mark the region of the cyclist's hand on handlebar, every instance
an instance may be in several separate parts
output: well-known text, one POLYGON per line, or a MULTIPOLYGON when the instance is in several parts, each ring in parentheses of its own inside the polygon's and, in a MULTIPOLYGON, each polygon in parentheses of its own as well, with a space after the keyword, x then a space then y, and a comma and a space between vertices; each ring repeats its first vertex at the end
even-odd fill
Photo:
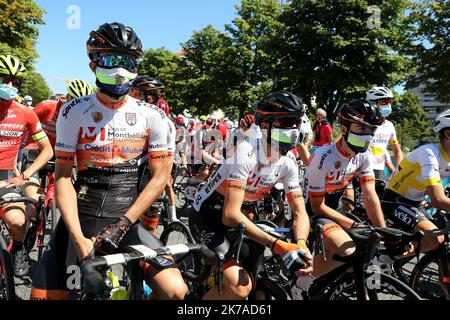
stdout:
POLYGON ((96 240, 96 238, 94 237, 90 239, 86 238, 83 239, 81 244, 79 244, 75 245, 75 246, 80 263, 80 264, 93 258, 94 256, 94 244, 96 240))
POLYGON ((296 274, 298 276, 303 276, 312 273, 313 269, 313 258, 308 247, 307 246, 306 241, 302 239, 297 242, 297 246, 298 245, 303 248, 300 250, 304 250, 304 254, 303 254, 306 260, 307 264, 305 267, 297 271, 296 274))
POLYGON ((102 229, 98 235, 95 244, 95 250, 101 254, 109 254, 113 253, 118 249, 119 245, 127 231, 131 228, 132 222, 124 215, 114 223, 102 229))
POLYGON ((313 261, 312 256, 309 250, 304 242, 299 244, 285 242, 281 240, 277 240, 274 244, 273 248, 274 252, 282 257, 297 252, 305 257, 306 262, 306 266, 301 269, 296 271, 301 275, 308 274, 312 272, 312 263, 313 261))
POLYGON ((20 175, 14 178, 13 178, 6 180, 7 185, 3 186, 4 187, 9 187, 14 186, 19 187, 26 183, 28 180, 27 178, 26 180, 23 174, 20 174, 20 175))

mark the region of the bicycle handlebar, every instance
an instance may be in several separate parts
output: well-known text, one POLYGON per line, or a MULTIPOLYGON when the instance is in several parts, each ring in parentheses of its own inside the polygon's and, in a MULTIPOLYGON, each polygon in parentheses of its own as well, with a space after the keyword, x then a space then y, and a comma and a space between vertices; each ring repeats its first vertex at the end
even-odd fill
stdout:
MULTIPOLYGON (((177 245, 164 247, 153 250, 143 245, 138 245, 130 246, 126 248, 129 252, 109 255, 94 258, 85 262, 81 266, 81 270, 84 276, 83 282, 84 290, 88 293, 98 295, 102 293, 106 285, 105 278, 99 270, 108 268, 114 265, 126 265, 130 262, 140 260, 147 261, 156 257, 170 255, 168 256, 194 254, 200 256, 209 267, 216 263, 216 254, 206 247, 199 244, 181 244, 177 245)), ((197 275, 192 272, 185 273, 185 276, 192 281, 203 281, 205 277, 209 276, 203 269, 201 273, 197 275)), ((210 271, 210 267, 205 269, 210 271)))
POLYGON ((11 203, 21 203, 21 202, 35 205, 35 206, 39 204, 39 201, 28 197, 10 197, 12 198, 0 199, 0 207, 11 203))

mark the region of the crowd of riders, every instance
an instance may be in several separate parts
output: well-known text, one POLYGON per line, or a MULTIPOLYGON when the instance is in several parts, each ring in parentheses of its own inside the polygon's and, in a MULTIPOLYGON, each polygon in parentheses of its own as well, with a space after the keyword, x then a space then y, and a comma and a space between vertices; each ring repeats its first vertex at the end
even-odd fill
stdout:
MULTIPOLYGON (((410 232, 433 230, 437 228, 421 205, 425 196, 429 197, 434 208, 450 211, 450 201, 441 182, 450 175, 450 109, 439 115, 432 125, 440 143, 423 145, 404 157, 393 124, 388 119, 392 111, 393 92, 384 86, 368 88, 366 96, 342 103, 333 116, 340 134, 335 140, 318 137, 327 114, 322 108, 317 110, 316 119, 322 123, 311 126, 301 97, 286 91, 269 92, 255 103, 253 112, 246 114, 236 123, 230 119, 204 115, 193 116, 187 111, 177 116, 172 114, 165 98, 165 86, 159 79, 147 74, 138 74, 138 63, 143 54, 142 43, 131 27, 116 22, 104 24, 90 33, 86 45, 90 68, 95 76, 95 88, 82 79, 68 81, 66 94, 55 95, 34 105, 31 96, 20 97, 20 85, 26 76, 26 68, 16 57, 6 54, 0 56, 0 198, 23 196, 37 199, 41 193, 38 171, 49 161, 55 161, 55 184, 57 205, 62 217, 51 237, 50 244, 32 274, 23 243, 27 226, 36 213, 33 207, 22 203, 0 207, 0 218, 8 228, 13 243, 11 252, 16 277, 32 276, 31 299, 68 299, 70 291, 67 287, 67 266, 84 263, 98 255, 116 253, 122 244, 142 244, 154 249, 164 246, 157 236, 158 217, 150 215, 148 209, 164 191, 169 199, 169 219, 178 220, 171 174, 174 166, 190 167, 201 183, 196 190, 192 206, 188 208, 189 227, 195 240, 225 257, 223 268, 223 291, 221 295, 212 289, 204 295, 205 299, 245 299, 251 291, 253 278, 245 267, 253 253, 244 243, 240 251, 236 252, 236 239, 227 237, 227 231, 244 222, 248 238, 270 249, 287 263, 301 253, 307 263, 297 271, 299 291, 307 290, 314 279, 331 271, 342 263, 324 257, 323 253, 311 254, 315 233, 321 232, 329 255, 336 254, 347 256, 354 252, 355 246, 346 229, 359 228, 362 224, 345 214, 359 206, 365 207, 367 222, 378 227, 390 226, 410 232), (250 216, 243 213, 242 206, 267 197, 276 184, 283 184, 286 199, 292 211, 294 240, 289 242, 277 239, 257 227, 250 216), (342 197, 353 200, 353 206, 339 211, 342 197), (299 167, 305 172, 299 179, 299 167), (389 148, 395 157, 392 163, 389 148)), ((142 263, 146 282, 153 289, 153 299, 184 299, 187 289, 176 263, 168 257, 142 263)), ((424 237, 421 246, 423 253, 435 249, 444 241, 443 237, 424 237)), ((404 251, 403 256, 414 255, 414 243, 404 251)))

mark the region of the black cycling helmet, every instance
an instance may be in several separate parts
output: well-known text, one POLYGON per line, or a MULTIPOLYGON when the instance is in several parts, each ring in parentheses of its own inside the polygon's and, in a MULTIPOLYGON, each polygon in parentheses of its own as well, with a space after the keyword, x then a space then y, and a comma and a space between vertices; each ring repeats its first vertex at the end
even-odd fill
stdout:
POLYGON ((131 27, 122 25, 124 24, 115 22, 113 23, 106 23, 100 26, 98 30, 94 31, 91 31, 90 36, 86 44, 88 54, 90 59, 92 60, 94 54, 103 52, 126 53, 135 55, 137 58, 143 55, 142 45, 141 41, 135 32, 131 27))
POLYGON ((150 91, 157 92, 157 91, 165 88, 164 84, 159 80, 155 78, 148 76, 139 76, 133 81, 132 85, 132 89, 134 90, 143 91, 150 91))
POLYGON ((264 122, 271 122, 288 118, 298 118, 298 122, 300 123, 301 119, 305 112, 303 104, 300 98, 292 93, 286 92, 272 92, 265 97, 259 102, 257 103, 255 113, 255 123, 258 125, 264 122))
POLYGON ((369 126, 379 126, 384 123, 385 119, 381 114, 381 112, 378 106, 366 100, 362 99, 355 99, 347 103, 343 104, 338 112, 338 116, 340 124, 348 126, 352 123, 358 123, 369 126))

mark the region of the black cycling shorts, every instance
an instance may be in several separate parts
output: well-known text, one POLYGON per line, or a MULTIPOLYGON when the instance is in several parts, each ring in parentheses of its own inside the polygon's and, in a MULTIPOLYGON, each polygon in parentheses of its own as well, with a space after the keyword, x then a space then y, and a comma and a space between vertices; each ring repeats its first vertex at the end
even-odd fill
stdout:
MULTIPOLYGON (((203 203, 200 212, 198 212, 192 208, 189 209, 189 227, 195 241, 204 245, 219 255, 222 254, 226 265, 236 259, 237 251, 237 234, 229 231, 235 228, 226 227, 222 222, 222 217, 223 205, 221 201, 217 201, 215 205, 211 203, 216 201, 208 201, 203 203)), ((259 245, 254 245, 253 241, 245 239, 242 244, 240 251, 239 260, 244 269, 251 271, 255 263, 255 259, 260 256, 260 250, 266 249, 259 245)), ((210 198, 217 198, 213 194, 210 198)))
POLYGON ((432 219, 431 215, 430 215, 425 211, 421 208, 418 207, 418 203, 415 203, 405 198, 390 190, 386 190, 381 202, 382 210, 386 218, 392 222, 394 227, 400 228, 403 231, 412 233, 415 229, 416 225, 420 222, 424 220, 428 220, 432 219))
MULTIPOLYGON (((66 284, 72 274, 66 274, 70 266, 79 265, 73 241, 69 241, 69 234, 63 219, 60 219, 58 224, 45 251, 36 268, 33 278, 33 287, 38 289, 47 290, 54 290, 71 291, 66 284)), ((160 240, 150 233, 138 222, 131 227, 124 237, 121 243, 121 247, 141 244, 151 248, 156 249, 164 246, 160 240)), ((83 234, 87 238, 95 237, 103 228, 115 222, 118 219, 112 218, 100 218, 88 215, 79 215, 80 222, 83 234)), ((157 269, 160 270, 174 266, 174 262, 161 257, 150 260, 151 265, 157 269)))

